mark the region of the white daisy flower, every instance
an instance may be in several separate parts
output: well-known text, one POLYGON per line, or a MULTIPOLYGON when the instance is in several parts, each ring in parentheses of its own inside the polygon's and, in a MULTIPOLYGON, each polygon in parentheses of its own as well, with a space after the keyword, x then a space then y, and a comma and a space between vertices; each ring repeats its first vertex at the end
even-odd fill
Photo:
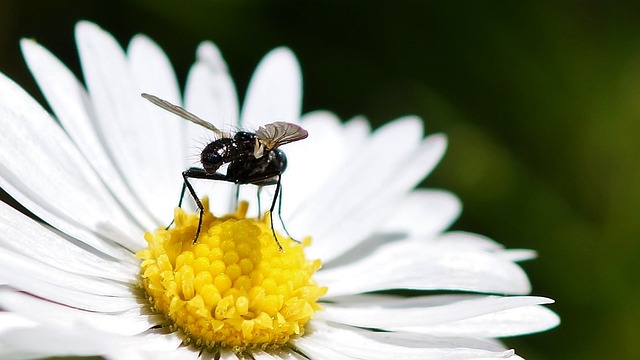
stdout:
MULTIPOLYGON (((144 35, 134 37, 125 53, 110 35, 92 23, 80 22, 75 31, 86 86, 46 49, 30 39, 21 42, 26 61, 55 115, 51 115, 15 83, 0 74, 0 187, 42 221, 35 221, 0 202, 0 358, 22 358, 95 355, 111 358, 391 359, 475 359, 520 358, 496 339, 546 330, 559 324, 558 316, 543 306, 553 300, 532 296, 528 277, 516 263, 536 256, 529 250, 507 250, 490 239, 471 233, 445 231, 462 210, 458 199, 447 191, 412 188, 433 169, 445 151, 446 138, 440 134, 424 137, 420 118, 407 116, 373 131, 365 119, 357 118, 344 123, 327 111, 301 115, 301 76, 297 59, 283 47, 270 52, 257 67, 240 112, 233 82, 216 47, 211 42, 200 45, 182 100, 171 64, 160 48, 144 35), (298 124, 309 132, 309 138, 285 146, 290 166, 283 175, 282 220, 301 244, 279 234, 283 249, 279 252, 266 216, 259 219, 254 186, 243 186, 236 210, 234 185, 219 181, 193 181, 206 206, 210 201, 212 213, 206 211, 200 238, 192 242, 198 214, 175 209, 175 223, 167 230, 182 182, 181 171, 198 162, 186 159, 214 137, 211 132, 154 106, 139 96, 145 91, 184 107, 223 130, 252 129, 277 120, 298 124)), ((266 187, 264 204, 270 202, 274 187, 266 187)))

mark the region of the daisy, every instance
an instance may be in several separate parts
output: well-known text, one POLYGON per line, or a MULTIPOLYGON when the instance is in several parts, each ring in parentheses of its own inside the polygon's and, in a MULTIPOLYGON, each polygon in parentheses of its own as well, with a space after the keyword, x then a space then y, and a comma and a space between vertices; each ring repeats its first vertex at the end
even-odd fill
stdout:
MULTIPOLYGON (((516 263, 536 256, 530 250, 508 250, 481 235, 445 231, 462 210, 456 196, 443 190, 412 189, 432 170, 445 152, 446 138, 439 134, 424 137, 420 118, 402 117, 374 131, 363 117, 342 122, 332 113, 321 111, 301 115, 301 75, 297 61, 289 49, 277 48, 265 56, 253 75, 240 112, 232 79, 217 48, 207 41, 200 46, 182 97, 169 60, 158 46, 145 36, 134 36, 125 53, 107 32, 92 23, 80 22, 75 29, 85 86, 48 51, 31 39, 20 42, 25 59, 55 116, 51 115, 16 84, 0 73, 0 186, 39 220, 28 217, 0 202, 0 357, 102 356, 108 358, 391 359, 469 359, 520 358, 496 339, 547 330, 560 323, 556 314, 541 305, 552 303, 550 299, 532 296, 528 277, 516 263), (280 252, 270 232, 269 215, 260 216, 255 187, 242 186, 237 205, 234 185, 218 181, 193 181, 206 207, 202 236, 194 244, 193 236, 199 213, 189 211, 186 197, 184 210, 175 207, 184 168, 196 165, 201 146, 214 139, 214 134, 150 104, 139 96, 146 91, 189 110, 223 130, 252 129, 276 120, 298 124, 309 132, 309 139, 286 145, 289 166, 283 176, 282 218, 295 242, 279 227, 280 252), (173 216, 174 225, 164 229, 173 216)), ((274 196, 269 186, 262 193, 264 204, 274 196)))

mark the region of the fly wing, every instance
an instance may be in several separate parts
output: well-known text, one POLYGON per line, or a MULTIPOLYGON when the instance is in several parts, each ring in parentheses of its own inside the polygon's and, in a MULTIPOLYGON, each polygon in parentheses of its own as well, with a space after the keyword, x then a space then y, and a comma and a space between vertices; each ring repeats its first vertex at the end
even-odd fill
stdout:
POLYGON ((298 125, 286 122, 273 122, 260 127, 256 132, 257 138, 267 149, 272 150, 285 144, 304 139, 308 137, 308 132, 298 125))
POLYGON ((212 131, 218 135, 222 137, 230 137, 230 135, 220 130, 210 123, 189 112, 183 108, 177 105, 175 105, 167 101, 150 94, 142 93, 141 96, 156 105, 168 111, 185 119, 208 129, 212 131))

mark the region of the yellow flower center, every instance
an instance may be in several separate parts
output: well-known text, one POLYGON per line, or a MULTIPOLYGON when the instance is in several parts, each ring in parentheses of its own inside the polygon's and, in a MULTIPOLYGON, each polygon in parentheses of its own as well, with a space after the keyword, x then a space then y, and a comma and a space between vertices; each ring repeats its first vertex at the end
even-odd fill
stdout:
POLYGON ((312 278, 313 273, 322 266, 319 260, 309 261, 305 258, 303 249, 310 244, 310 238, 305 239, 301 245, 287 237, 277 236, 284 250, 280 251, 271 231, 268 216, 261 220, 246 218, 247 203, 242 202, 235 213, 219 218, 212 215, 208 210, 208 202, 203 198, 205 207, 202 229, 197 242, 193 242, 199 214, 189 214, 178 208, 175 212, 175 225, 168 230, 160 229, 153 234, 148 232, 144 235, 149 247, 136 254, 142 260, 141 267, 142 284, 155 311, 164 314, 176 328, 185 332, 188 340, 198 346, 211 348, 230 347, 237 351, 252 347, 266 348, 285 344, 291 337, 303 334, 305 325, 321 307, 316 302, 326 291, 326 287, 319 287, 312 278))

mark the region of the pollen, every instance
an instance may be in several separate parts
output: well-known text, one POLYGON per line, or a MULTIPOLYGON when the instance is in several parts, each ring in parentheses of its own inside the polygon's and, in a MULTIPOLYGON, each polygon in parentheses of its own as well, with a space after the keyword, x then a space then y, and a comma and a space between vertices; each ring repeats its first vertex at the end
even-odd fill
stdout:
POLYGON ((293 337, 304 334, 305 325, 321 307, 316 301, 328 290, 316 283, 311 276, 322 266, 319 260, 307 261, 303 249, 310 244, 310 237, 300 243, 278 234, 282 251, 273 237, 268 216, 261 219, 246 218, 248 203, 241 201, 236 212, 222 217, 216 217, 208 211, 208 200, 202 199, 205 207, 202 229, 197 241, 193 241, 199 218, 198 213, 187 213, 178 207, 174 212, 174 227, 144 234, 149 247, 136 254, 141 260, 141 282, 154 311, 165 315, 172 329, 183 331, 186 342, 205 349, 230 348, 237 352, 249 348, 270 348, 284 345, 293 337))

